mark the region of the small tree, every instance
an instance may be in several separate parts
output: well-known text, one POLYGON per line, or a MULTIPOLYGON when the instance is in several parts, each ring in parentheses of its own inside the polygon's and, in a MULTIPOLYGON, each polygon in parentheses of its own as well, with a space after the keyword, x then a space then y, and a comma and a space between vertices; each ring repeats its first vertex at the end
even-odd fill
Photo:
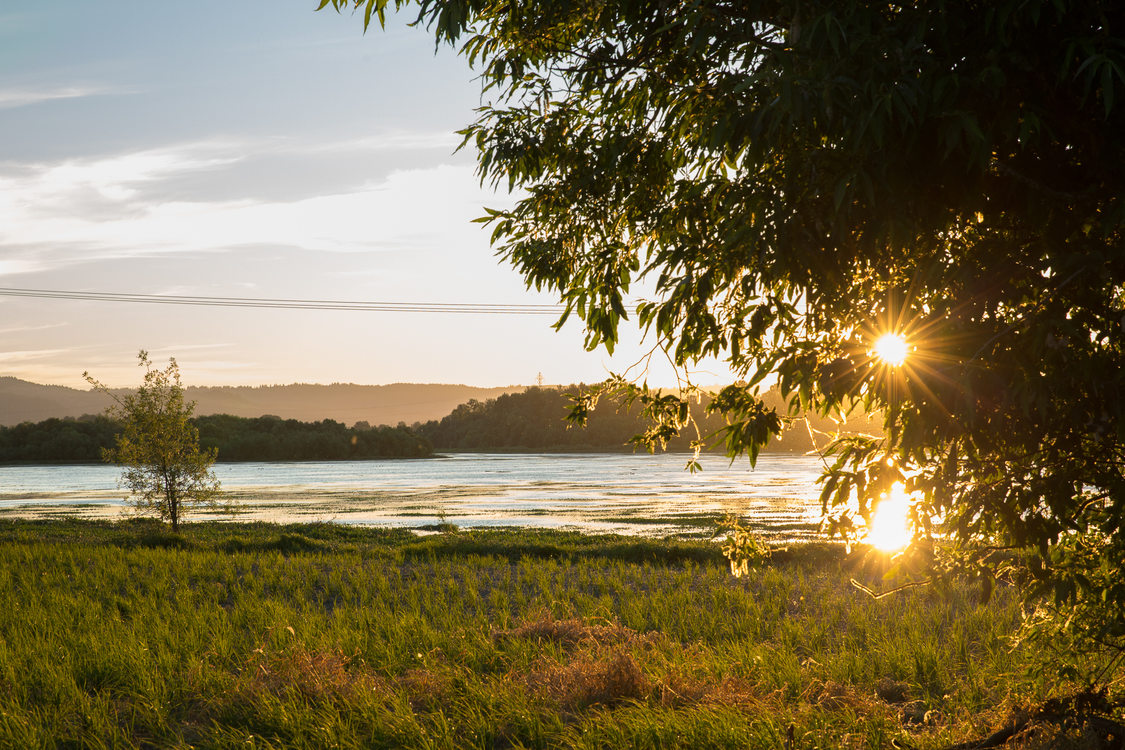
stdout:
POLYGON ((195 402, 185 402, 178 366, 174 358, 164 370, 154 368, 145 350, 138 353, 139 365, 146 369, 143 385, 134 392, 123 395, 114 393, 87 372, 82 376, 95 388, 108 394, 116 403, 107 410, 108 416, 122 423, 124 429, 116 438, 116 447, 102 451, 103 459, 124 467, 119 486, 129 489, 131 503, 139 513, 151 513, 171 523, 173 532, 177 532, 180 518, 191 507, 220 508, 220 483, 211 470, 218 451, 200 449, 197 428, 191 423, 195 402))

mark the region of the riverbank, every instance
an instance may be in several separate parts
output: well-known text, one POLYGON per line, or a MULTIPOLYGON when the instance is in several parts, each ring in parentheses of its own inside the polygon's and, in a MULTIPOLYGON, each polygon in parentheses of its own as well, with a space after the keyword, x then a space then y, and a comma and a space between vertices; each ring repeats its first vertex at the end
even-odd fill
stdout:
POLYGON ((880 585, 884 558, 847 556, 837 546, 795 546, 749 577, 733 579, 716 544, 524 529, 463 531, 418 536, 408 531, 329 524, 290 525, 193 523, 175 537, 152 521, 111 522, 69 521, 0 521, 0 746, 106 745, 286 747, 781 747, 790 733, 797 747, 889 747, 892 739, 921 749, 986 734, 1015 707, 1031 705, 1066 686, 1031 677, 1037 656, 1011 647, 1021 614, 1015 591, 1001 587, 985 607, 969 588, 914 590, 876 601, 849 584, 850 577, 880 585))

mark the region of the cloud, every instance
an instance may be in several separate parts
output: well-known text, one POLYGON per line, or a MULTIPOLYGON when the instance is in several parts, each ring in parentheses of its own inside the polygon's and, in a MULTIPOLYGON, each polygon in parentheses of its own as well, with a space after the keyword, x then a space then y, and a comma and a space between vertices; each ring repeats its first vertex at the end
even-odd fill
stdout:
POLYGON ((217 343, 195 344, 178 343, 176 344, 166 344, 159 347, 147 350, 152 357, 165 356, 179 356, 180 353, 187 351, 200 351, 231 348, 235 345, 228 343, 217 343))
POLYGON ((381 134, 314 145, 306 148, 308 152, 313 153, 368 151, 437 150, 453 151, 462 141, 462 136, 451 132, 425 132, 392 131, 381 134))
POLYGON ((45 330, 63 327, 68 324, 62 323, 53 323, 49 324, 32 324, 11 326, 0 328, 0 335, 20 334, 45 330))
POLYGON ((235 150, 237 144, 215 141, 141 151, 106 157, 81 160, 74 159, 50 164, 21 165, 13 169, 14 175, 0 177, 0 208, 18 206, 48 214, 67 207, 78 197, 98 196, 109 204, 125 205, 134 199, 143 198, 142 191, 145 185, 187 172, 193 172, 231 164, 242 158, 235 150))
POLYGON ((24 258, 0 258, 0 277, 22 274, 32 273, 43 270, 49 267, 45 262, 24 258))
POLYGON ((0 351, 0 365, 7 366, 17 363, 51 358, 61 354, 66 354, 71 351, 67 349, 42 349, 38 350, 0 351))
MULTIPOLYGON (((381 180, 289 200, 174 200, 165 198, 160 186, 185 174, 207 174, 207 179, 220 180, 252 152, 310 150, 321 146, 273 142, 206 141, 99 158, 42 164, 0 166, 0 276, 83 262, 187 252, 222 252, 250 246, 284 246, 324 252, 360 252, 454 245, 483 237, 483 232, 469 222, 482 213, 481 205, 498 203, 493 195, 481 188, 471 166, 442 164, 425 168, 396 170, 381 180)), ((361 139, 340 143, 339 148, 379 148, 391 143, 424 145, 440 141, 436 136, 393 134, 384 139, 361 139)))
POLYGON ((94 96, 129 94, 137 93, 133 90, 100 86, 64 86, 60 87, 38 89, 18 88, 0 89, 0 110, 24 107, 57 100, 83 98, 94 96))

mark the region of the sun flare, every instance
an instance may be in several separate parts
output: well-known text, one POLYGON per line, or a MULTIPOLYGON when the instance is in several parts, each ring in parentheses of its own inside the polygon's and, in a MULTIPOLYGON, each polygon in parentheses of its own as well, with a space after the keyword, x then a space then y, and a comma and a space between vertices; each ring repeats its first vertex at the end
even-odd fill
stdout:
POLYGON ((902 335, 895 333, 886 333, 875 342, 873 349, 875 355, 886 363, 892 366, 900 366, 904 363, 909 351, 906 340, 902 335))
POLYGON ((881 500, 875 510, 865 541, 878 549, 889 552, 900 550, 908 545, 912 539, 909 517, 910 502, 904 486, 901 482, 896 482, 881 500))

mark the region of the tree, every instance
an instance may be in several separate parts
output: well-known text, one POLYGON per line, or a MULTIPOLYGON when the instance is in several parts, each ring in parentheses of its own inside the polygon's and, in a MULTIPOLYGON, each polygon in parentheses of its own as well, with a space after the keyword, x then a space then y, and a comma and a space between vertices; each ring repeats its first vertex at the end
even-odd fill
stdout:
MULTIPOLYGON (((552 289, 587 329, 587 346, 612 348, 634 284, 643 278, 651 295, 633 307, 638 323, 683 366, 710 354, 723 357, 742 378, 713 402, 731 422, 721 435, 731 453, 756 452, 787 416, 763 406, 756 386, 774 380, 794 413, 807 405, 831 414, 861 403, 886 415, 883 436, 842 438, 829 446, 822 500, 830 531, 860 539, 881 499, 897 492, 908 497, 916 537, 910 553, 933 571, 968 573, 988 582, 1018 562, 1043 606, 1057 608, 1085 644, 1125 650, 1125 375, 1125 245, 1125 6, 1113 0, 872 3, 792 0, 753 2, 419 0, 418 22, 463 53, 481 74, 485 101, 463 135, 478 150, 480 178, 521 190, 514 209, 486 212, 498 252, 536 288, 552 289), (876 356, 875 341, 895 333, 908 355, 899 367, 876 356)), ((684 427, 681 400, 619 380, 615 387, 653 407, 655 441, 684 427)), ((328 0, 338 9, 353 4, 381 22, 389 0, 328 0)))
POLYGON ((178 366, 174 358, 164 370, 154 368, 146 351, 138 353, 139 365, 146 369, 143 384, 135 391, 121 395, 109 389, 86 372, 82 375, 92 386, 104 392, 114 400, 106 415, 122 424, 122 432, 116 436, 114 448, 101 451, 103 459, 123 467, 119 484, 130 491, 129 500, 139 512, 155 514, 163 521, 170 522, 175 533, 184 514, 193 508, 204 507, 219 509, 224 507, 220 500, 220 484, 211 469, 218 455, 215 450, 201 450, 197 429, 191 422, 195 402, 185 402, 178 366))

